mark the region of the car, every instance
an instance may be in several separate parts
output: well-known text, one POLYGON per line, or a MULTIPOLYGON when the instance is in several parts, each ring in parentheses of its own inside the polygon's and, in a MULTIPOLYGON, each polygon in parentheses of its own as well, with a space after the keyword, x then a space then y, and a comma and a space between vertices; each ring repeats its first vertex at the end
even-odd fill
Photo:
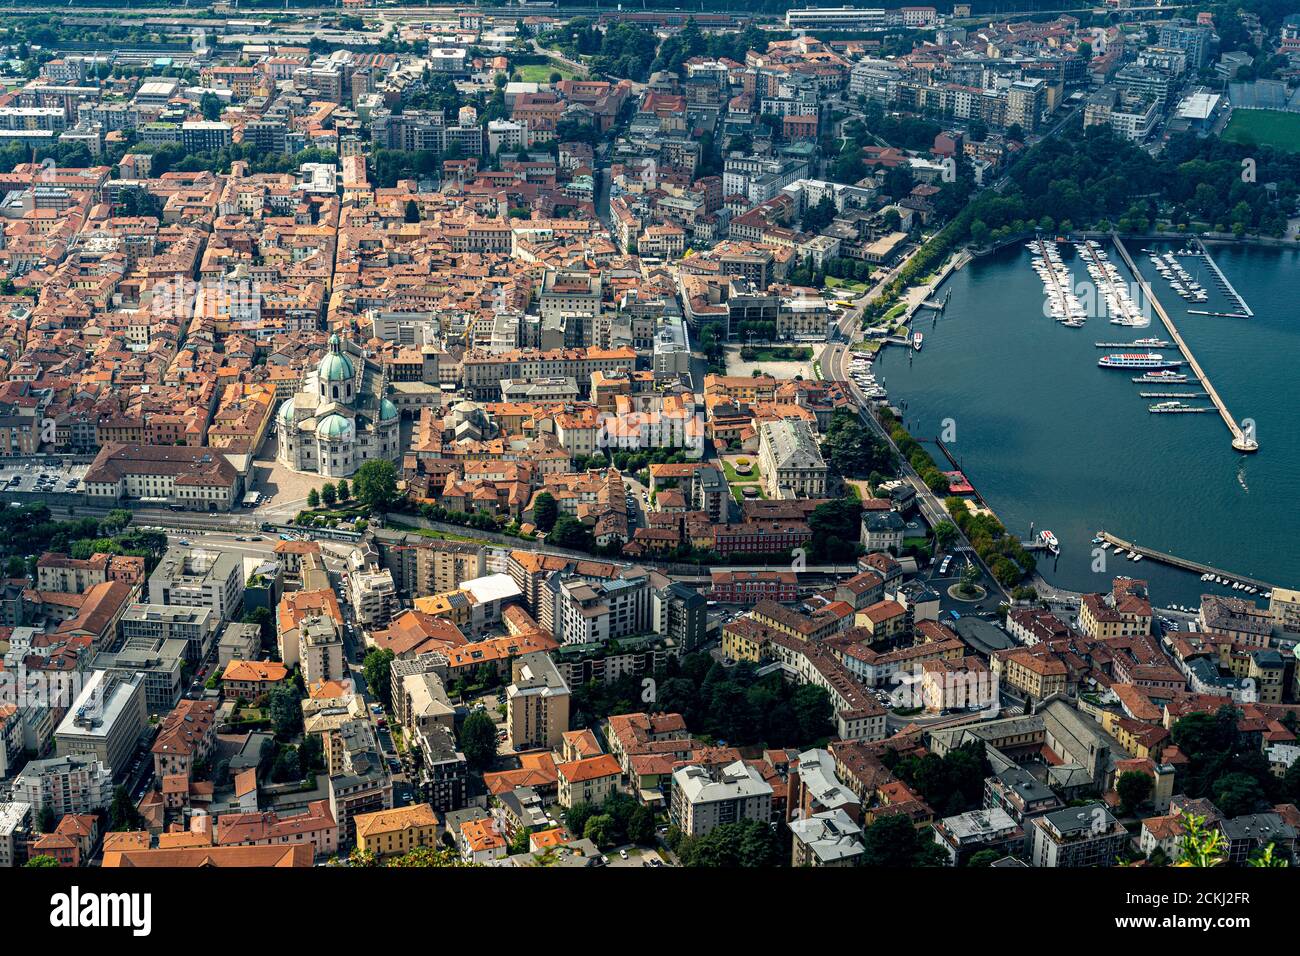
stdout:
POLYGON ((620 849, 619 854, 621 859, 625 860, 629 859, 629 855, 626 849, 620 849))
POLYGON ((248 541, 246 537, 237 535, 233 538, 237 542, 243 542, 248 541))
POLYGON ((190 546, 191 542, 185 538, 181 538, 178 543, 182 546, 190 546))

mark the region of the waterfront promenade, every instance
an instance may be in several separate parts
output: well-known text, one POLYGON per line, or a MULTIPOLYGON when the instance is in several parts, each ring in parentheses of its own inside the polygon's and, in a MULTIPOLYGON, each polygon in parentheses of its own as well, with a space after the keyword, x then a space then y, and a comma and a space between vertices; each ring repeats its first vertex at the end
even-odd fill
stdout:
POLYGON ((1163 307, 1134 262, 1118 234, 1112 233, 1111 238, 1116 248, 1166 329, 1187 363, 1200 382, 1203 389, 1232 434, 1232 447, 1243 454, 1258 451, 1258 441, 1243 428, 1231 414, 1224 401, 1217 392, 1169 315, 1163 307))

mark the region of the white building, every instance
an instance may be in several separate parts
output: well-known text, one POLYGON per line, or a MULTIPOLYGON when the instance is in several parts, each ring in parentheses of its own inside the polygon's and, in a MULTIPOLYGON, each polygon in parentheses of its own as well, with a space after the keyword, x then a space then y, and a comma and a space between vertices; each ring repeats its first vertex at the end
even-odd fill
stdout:
POLYGON ((54 737, 57 756, 81 755, 96 759, 119 774, 127 765, 148 719, 144 676, 139 674, 131 676, 111 675, 104 671, 94 671, 56 731, 54 737))
POLYGON ((701 837, 720 825, 751 820, 766 824, 771 821, 773 789, 756 769, 742 761, 736 761, 724 767, 712 769, 696 765, 688 766, 675 771, 672 776, 671 819, 684 835, 701 837))
POLYGON ((56 819, 67 813, 80 814, 94 813, 109 806, 114 794, 112 770, 94 756, 72 755, 29 761, 13 782, 12 799, 32 805, 34 814, 39 817, 47 805, 56 819))
POLYGON ((302 389, 283 403, 277 414, 277 459, 294 470, 320 473, 324 477, 345 477, 354 473, 364 460, 379 458, 393 460, 400 458, 399 410, 385 395, 388 386, 377 366, 358 355, 355 360, 345 352, 337 333, 329 339, 329 350, 317 368, 307 374, 302 389))

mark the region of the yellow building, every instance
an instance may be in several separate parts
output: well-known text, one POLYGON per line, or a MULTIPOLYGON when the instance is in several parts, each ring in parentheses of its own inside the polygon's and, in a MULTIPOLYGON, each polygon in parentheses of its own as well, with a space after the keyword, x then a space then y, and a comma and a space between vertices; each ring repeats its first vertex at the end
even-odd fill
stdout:
POLYGON ((619 762, 609 754, 597 756, 557 765, 559 803, 566 808, 582 803, 601 804, 615 788, 622 772, 619 762))
POLYGON ((1008 652, 996 655, 993 659, 993 668, 1000 678, 1033 698, 1041 700, 1066 690, 1067 672, 1065 664, 1053 655, 1040 655, 1023 648, 1017 648, 1008 652))
POLYGON ((438 815, 428 803, 422 803, 404 807, 357 815, 355 819, 356 824, 357 844, 362 851, 372 853, 380 859, 403 855, 418 847, 433 847, 437 845, 438 815))

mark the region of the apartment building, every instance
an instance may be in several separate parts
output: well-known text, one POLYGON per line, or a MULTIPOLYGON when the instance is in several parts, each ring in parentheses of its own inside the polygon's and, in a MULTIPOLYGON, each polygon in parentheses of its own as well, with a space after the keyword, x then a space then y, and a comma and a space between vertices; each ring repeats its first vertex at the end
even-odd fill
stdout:
POLYGON ((169 548, 148 580, 148 599, 156 605, 209 608, 214 612, 218 625, 238 617, 242 613, 244 585, 242 557, 236 552, 207 550, 200 548, 169 548))
POLYGON ((1076 807, 1069 807, 1044 814, 1032 820, 1031 866, 1040 867, 1113 867, 1117 853, 1131 839, 1128 831, 1116 820, 1102 803, 1095 802, 1076 807))
POLYGON ((209 651, 213 636, 219 625, 219 612, 208 606, 173 606, 160 604, 133 604, 127 607, 118 623, 119 633, 125 643, 140 641, 184 642, 186 658, 193 663, 204 659, 209 651))
POLYGON ((686 766, 673 772, 670 811, 671 821, 687 836, 703 836, 722 824, 753 820, 765 824, 771 821, 773 789, 754 767, 738 760, 723 767, 686 766))
POLYGON ((427 802, 408 806, 358 815, 355 820, 357 847, 364 852, 371 853, 381 860, 403 855, 419 847, 438 847, 437 832, 440 823, 438 815, 427 802))
POLYGON ((36 820, 48 810, 56 819, 66 814, 89 814, 108 808, 112 801, 114 791, 112 769, 94 756, 76 754, 29 761, 13 782, 11 798, 31 806, 36 820))
POLYGON ((387 624, 398 605, 396 588, 391 571, 385 568, 353 572, 349 580, 349 588, 352 607, 358 624, 368 628, 387 624))
POLYGON ((141 732, 146 726, 148 717, 144 676, 113 674, 100 670, 94 670, 53 735, 57 756, 85 756, 99 761, 117 776, 125 773, 141 732))
POLYGON ((558 764, 558 803, 567 808, 580 803, 601 804, 617 787, 622 771, 618 761, 609 753, 558 764))
POLYGON ((570 691, 565 681, 548 655, 541 651, 523 655, 512 662, 512 681, 507 690, 507 724, 509 744, 516 749, 553 749, 561 745, 563 733, 569 729, 570 709, 570 691))

